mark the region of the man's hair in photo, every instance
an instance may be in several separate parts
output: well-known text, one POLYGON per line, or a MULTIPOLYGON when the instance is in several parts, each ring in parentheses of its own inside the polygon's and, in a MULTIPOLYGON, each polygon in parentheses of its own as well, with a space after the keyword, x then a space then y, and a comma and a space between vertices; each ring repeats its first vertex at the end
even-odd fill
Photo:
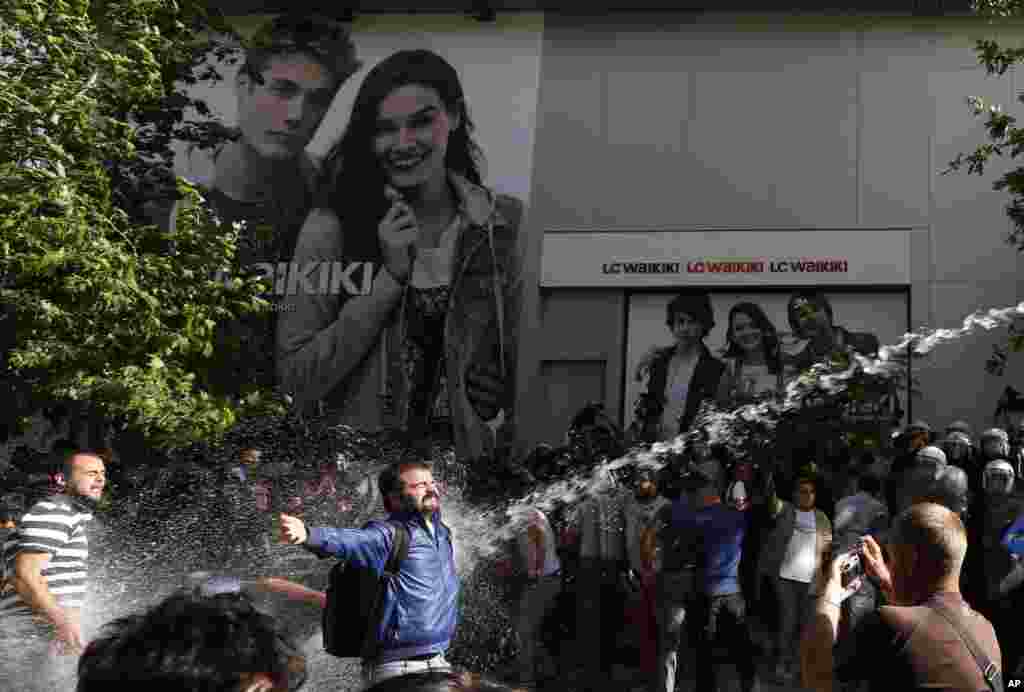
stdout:
POLYGON ((408 85, 422 86, 435 90, 445 109, 461 119, 458 128, 451 132, 445 157, 445 167, 463 176, 476 185, 482 184, 481 166, 483 162, 483 152, 472 136, 475 128, 458 74, 453 66, 439 55, 429 50, 418 49, 399 51, 382 60, 368 72, 356 95, 348 125, 339 141, 327 155, 324 170, 335 178, 326 188, 326 206, 333 208, 342 220, 356 228, 375 228, 391 205, 384 193, 389 180, 374 150, 380 104, 395 90, 408 85))
POLYGON ((0 506, 0 523, 13 522, 17 522, 19 518, 19 513, 15 508, 8 506, 0 506))
POLYGON ((378 480, 378 487, 382 497, 386 498, 393 494, 402 492, 404 484, 400 477, 405 471, 416 469, 428 471, 432 471, 431 465, 424 461, 410 461, 406 460, 392 463, 380 473, 378 480))
POLYGON ((237 692, 243 675, 266 673, 280 689, 297 690, 305 681, 305 661, 299 650, 283 633, 274 618, 257 610, 247 596, 238 593, 204 596, 181 590, 144 612, 116 619, 105 626, 101 635, 88 644, 79 661, 77 692, 108 692, 113 689, 139 689, 148 692, 237 692))
POLYGON ((335 78, 337 88, 361 68, 362 62, 357 59, 355 48, 348 29, 344 24, 329 18, 306 14, 293 13, 280 16, 270 21, 261 28, 245 51, 245 59, 239 73, 249 76, 255 84, 261 82, 263 72, 274 57, 297 54, 309 55, 331 72, 335 78))
POLYGON ((799 315, 796 306, 798 302, 806 301, 809 304, 816 310, 825 310, 831 325, 834 321, 833 309, 830 302, 822 291, 813 289, 801 289, 794 293, 790 298, 787 305, 787 311, 788 321, 794 334, 801 337, 802 331, 798 319, 799 315))
POLYGON ((460 673, 426 672, 405 675, 387 679, 369 688, 366 692, 525 692, 516 688, 510 687, 504 684, 488 680, 477 674, 465 672, 460 673))
POLYGON ((688 290, 679 292, 666 306, 666 326, 672 327, 679 315, 687 314, 704 326, 702 338, 706 337, 715 326, 714 315, 709 294, 702 290, 688 290))
POLYGON ((775 375, 782 369, 778 335, 777 330, 760 305, 752 302, 741 302, 734 305, 730 310, 728 317, 726 338, 727 346, 723 356, 727 358, 734 358, 742 356, 743 350, 735 340, 733 329, 733 319, 738 314, 743 314, 750 318, 756 328, 762 332, 762 336, 766 362, 769 369, 775 375))
POLYGON ((957 513, 942 505, 935 502, 920 502, 912 505, 897 516, 889 533, 889 543, 913 547, 924 559, 925 564, 932 577, 956 576, 960 573, 967 548, 967 537, 964 525, 957 513))

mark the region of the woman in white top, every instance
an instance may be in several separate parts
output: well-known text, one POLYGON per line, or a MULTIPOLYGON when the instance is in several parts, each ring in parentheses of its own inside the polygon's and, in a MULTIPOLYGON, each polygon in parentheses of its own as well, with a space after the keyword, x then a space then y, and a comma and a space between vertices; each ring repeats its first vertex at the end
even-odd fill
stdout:
POLYGON ((732 407, 769 397, 780 396, 783 390, 782 367, 777 330, 759 305, 749 302, 741 302, 733 306, 729 313, 726 337, 727 345, 723 355, 726 368, 720 381, 717 399, 720 405, 732 407))

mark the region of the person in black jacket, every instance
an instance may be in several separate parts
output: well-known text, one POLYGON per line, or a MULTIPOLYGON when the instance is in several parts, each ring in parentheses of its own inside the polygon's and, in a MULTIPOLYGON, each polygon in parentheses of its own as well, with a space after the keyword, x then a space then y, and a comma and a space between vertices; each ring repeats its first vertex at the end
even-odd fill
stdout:
POLYGON ((690 290, 679 293, 668 305, 666 311, 666 324, 676 342, 670 347, 653 349, 642 361, 637 372, 639 379, 648 374, 647 394, 662 404, 659 421, 647 421, 658 424, 658 440, 667 440, 687 431, 694 420, 702 403, 716 396, 725 364, 713 357, 703 342, 714 326, 714 317, 709 295, 704 291, 690 290))

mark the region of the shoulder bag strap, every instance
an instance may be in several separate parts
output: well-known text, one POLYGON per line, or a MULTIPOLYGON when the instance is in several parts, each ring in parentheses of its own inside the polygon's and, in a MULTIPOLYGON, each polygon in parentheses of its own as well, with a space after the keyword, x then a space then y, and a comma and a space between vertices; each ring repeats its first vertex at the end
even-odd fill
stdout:
POLYGON ((378 634, 388 582, 397 577, 400 565, 407 555, 410 541, 409 529, 402 523, 397 521, 388 521, 394 532, 390 553, 380 576, 378 593, 374 605, 367 623, 367 631, 363 640, 363 650, 361 658, 365 661, 371 661, 376 659, 379 649, 378 634))
POLYGON ((946 620, 962 640, 977 664, 989 689, 993 692, 1005 692, 1001 672, 992 660, 984 654, 974 637, 963 627, 962 619, 945 606, 932 603, 925 606, 946 620))

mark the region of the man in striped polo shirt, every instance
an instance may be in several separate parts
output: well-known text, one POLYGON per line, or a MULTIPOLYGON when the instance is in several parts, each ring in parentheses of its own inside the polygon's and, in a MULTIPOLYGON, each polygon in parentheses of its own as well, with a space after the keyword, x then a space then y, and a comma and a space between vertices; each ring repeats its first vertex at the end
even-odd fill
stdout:
POLYGON ((87 591, 88 542, 86 529, 105 487, 105 464, 98 454, 78 451, 68 455, 63 463, 64 493, 42 498, 30 508, 4 546, 4 557, 9 578, 8 587, 0 597, 0 629, 8 639, 5 658, 22 667, 16 671, 0 670, 0 676, 18 680, 19 689, 29 690, 30 681, 54 689, 53 685, 71 672, 83 645, 81 626, 81 610, 87 591))

